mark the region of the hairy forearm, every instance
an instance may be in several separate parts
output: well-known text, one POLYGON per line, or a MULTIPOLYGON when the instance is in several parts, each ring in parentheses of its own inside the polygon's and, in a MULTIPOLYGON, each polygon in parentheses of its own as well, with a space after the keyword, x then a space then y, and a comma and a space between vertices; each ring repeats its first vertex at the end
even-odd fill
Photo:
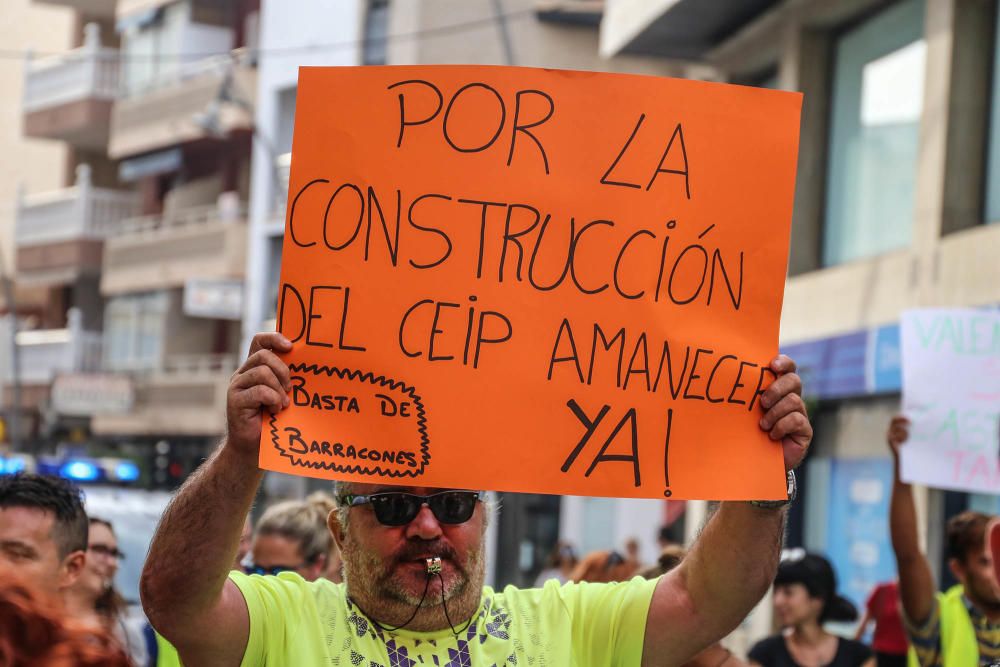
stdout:
POLYGON ((213 455, 182 487, 163 515, 151 545, 141 578, 141 597, 147 615, 158 629, 184 622, 211 608, 218 603, 229 571, 235 558, 243 525, 262 476, 254 458, 223 445, 213 455))
POLYGON ((681 565, 681 571, 692 609, 700 625, 715 638, 725 635, 738 625, 761 599, 773 581, 780 556, 786 511, 782 509, 761 509, 742 502, 724 502, 706 526, 691 552, 681 565))

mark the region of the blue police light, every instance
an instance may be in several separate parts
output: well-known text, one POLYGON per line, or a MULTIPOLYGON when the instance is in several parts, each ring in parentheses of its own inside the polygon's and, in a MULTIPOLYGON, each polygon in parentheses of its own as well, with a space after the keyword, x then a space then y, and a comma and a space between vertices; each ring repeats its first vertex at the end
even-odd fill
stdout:
POLYGON ((7 474, 15 474, 24 471, 26 468, 26 461, 22 458, 9 458, 0 462, 2 465, 2 473, 7 474))
POLYGON ((72 480, 82 482, 89 482, 97 480, 100 475, 100 468, 94 463, 89 461, 76 459, 67 461, 59 470, 59 475, 72 480))
POLYGON ((117 480, 121 482, 133 482, 139 479, 140 473, 139 467, 134 463, 130 461, 123 461, 116 464, 114 470, 114 475, 117 480))

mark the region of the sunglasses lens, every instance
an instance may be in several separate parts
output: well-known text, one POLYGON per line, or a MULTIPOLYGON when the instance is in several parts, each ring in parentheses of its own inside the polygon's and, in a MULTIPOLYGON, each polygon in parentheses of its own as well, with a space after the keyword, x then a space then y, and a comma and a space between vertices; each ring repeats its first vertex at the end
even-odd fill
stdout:
POLYGON ((384 493, 371 496, 371 503, 377 520, 384 525, 397 526, 408 524, 417 514, 421 505, 419 498, 411 494, 401 493, 384 493))
POLYGON ((477 500, 476 494, 467 492, 445 492, 432 496, 429 500, 429 505, 435 516, 440 522, 448 524, 459 524, 468 521, 472 516, 477 500))

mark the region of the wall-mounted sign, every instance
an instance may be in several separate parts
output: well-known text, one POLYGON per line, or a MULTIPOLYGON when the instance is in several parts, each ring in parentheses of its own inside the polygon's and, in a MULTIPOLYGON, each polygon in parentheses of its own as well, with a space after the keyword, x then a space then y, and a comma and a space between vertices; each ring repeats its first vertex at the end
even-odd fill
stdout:
POLYGON ((123 375, 100 373, 91 374, 70 374, 58 375, 53 382, 51 390, 51 404, 56 413, 67 416, 91 416, 97 414, 123 414, 131 410, 134 402, 134 388, 131 379, 123 375))
POLYGON ((186 281, 183 298, 183 312, 190 317, 233 320, 241 320, 243 312, 243 281, 239 279, 217 279, 191 278, 186 281))

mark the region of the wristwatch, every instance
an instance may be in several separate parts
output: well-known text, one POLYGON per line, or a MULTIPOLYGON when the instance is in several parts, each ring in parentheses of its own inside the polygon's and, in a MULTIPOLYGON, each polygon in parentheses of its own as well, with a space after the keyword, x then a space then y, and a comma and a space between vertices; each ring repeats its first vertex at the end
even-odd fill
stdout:
POLYGON ((764 509, 778 509, 786 506, 796 499, 797 493, 797 488, 796 477, 793 470, 789 470, 786 475, 787 485, 787 498, 783 500, 754 500, 748 501, 752 506, 764 509))

